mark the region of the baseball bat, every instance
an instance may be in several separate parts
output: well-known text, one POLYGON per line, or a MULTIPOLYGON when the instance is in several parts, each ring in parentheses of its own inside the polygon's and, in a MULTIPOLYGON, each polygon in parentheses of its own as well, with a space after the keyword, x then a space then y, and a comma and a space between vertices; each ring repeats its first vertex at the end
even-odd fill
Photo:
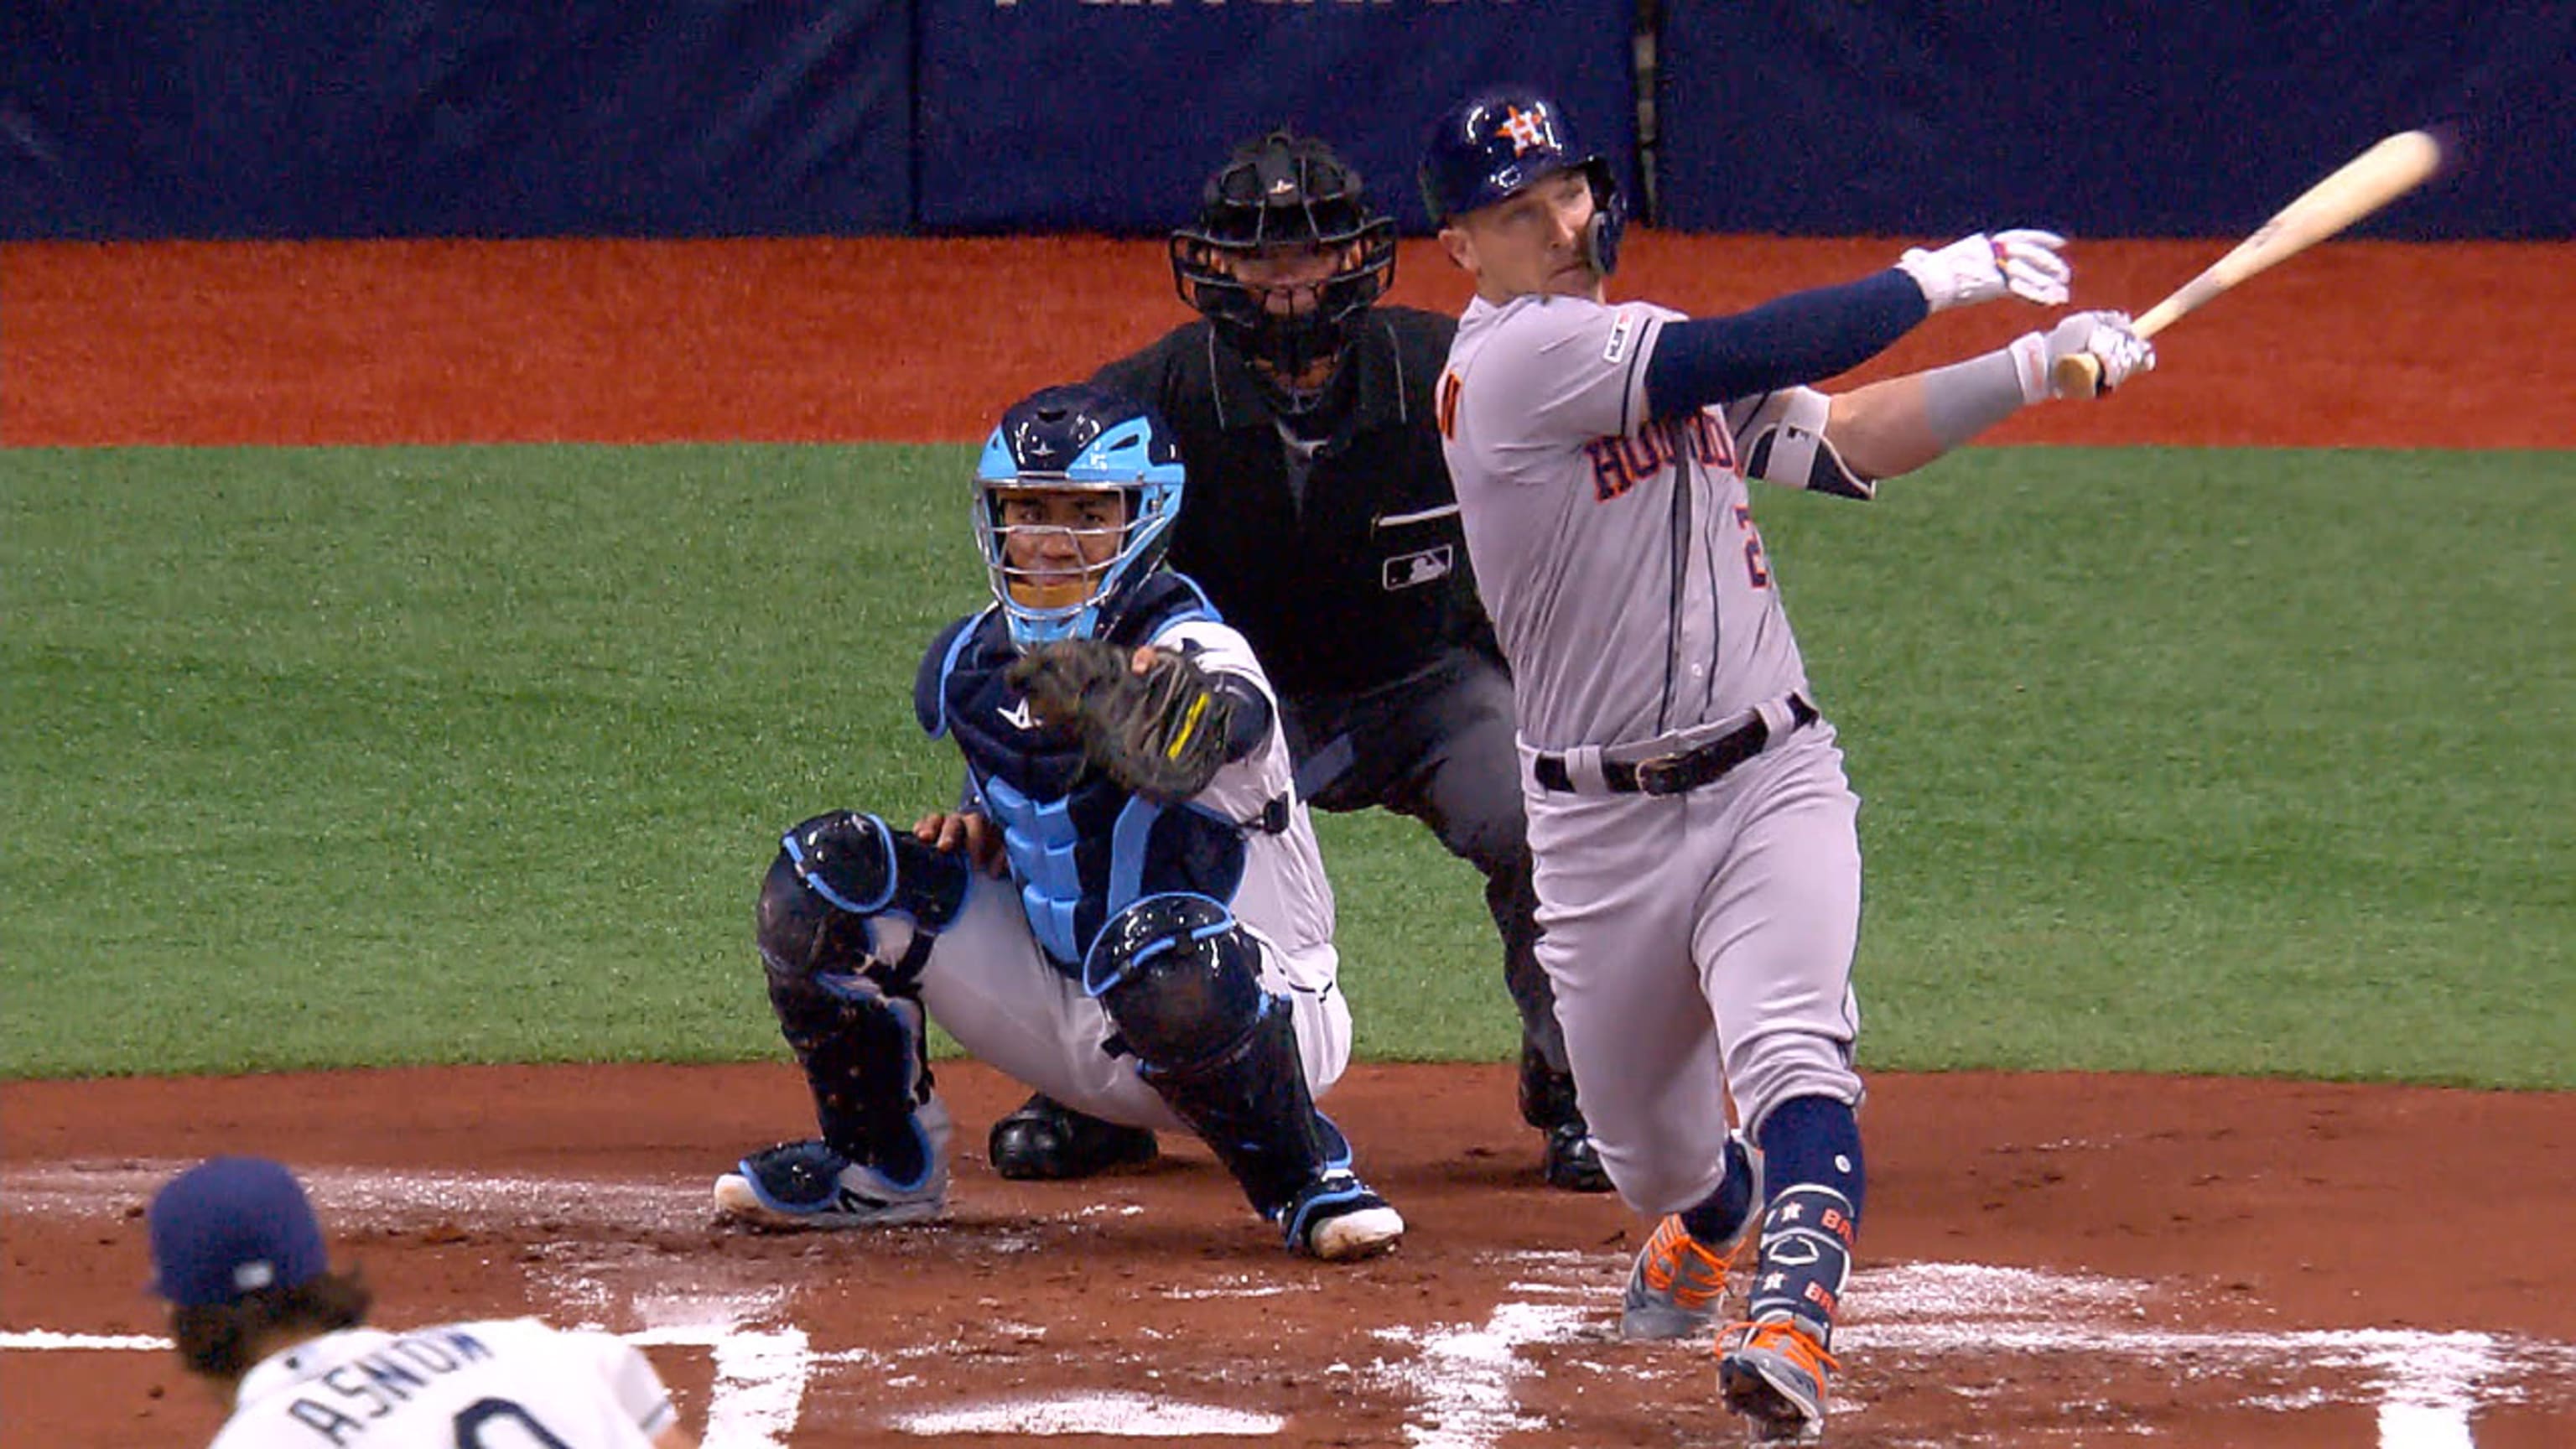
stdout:
MULTIPOLYGON (((2442 143, 2430 132, 2412 129, 2383 139, 2300 194, 2215 263, 2134 320, 2134 330, 2142 339, 2152 336, 2234 286, 2299 253, 2392 202, 2434 175, 2444 160, 2442 143)), ((2064 397, 2091 397, 2099 394, 2100 361, 2087 352, 2061 358, 2051 370, 2055 391, 2064 397)))

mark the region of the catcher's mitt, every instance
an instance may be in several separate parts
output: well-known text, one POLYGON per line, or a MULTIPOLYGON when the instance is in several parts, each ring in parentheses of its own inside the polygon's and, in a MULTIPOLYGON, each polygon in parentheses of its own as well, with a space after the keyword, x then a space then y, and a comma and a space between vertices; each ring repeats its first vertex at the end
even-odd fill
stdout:
POLYGON ((1098 640, 1063 640, 1039 646, 1011 665, 1005 679, 1023 694, 1036 717, 1048 723, 1071 726, 1087 758, 1130 792, 1160 804, 1178 803, 1202 792, 1224 762, 1232 705, 1204 671, 1179 652, 1155 649, 1151 663, 1139 673, 1128 648, 1098 640))

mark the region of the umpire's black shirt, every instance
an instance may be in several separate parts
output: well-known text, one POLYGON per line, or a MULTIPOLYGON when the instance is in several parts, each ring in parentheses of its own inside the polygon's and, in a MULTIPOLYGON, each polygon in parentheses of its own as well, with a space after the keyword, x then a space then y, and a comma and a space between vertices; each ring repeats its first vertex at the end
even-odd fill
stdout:
POLYGON ((1341 416, 1303 469, 1246 362, 1204 321, 1182 326, 1140 352, 1105 365, 1092 381, 1150 403, 1176 431, 1188 482, 1169 554, 1174 566, 1198 581, 1227 620, 1248 637, 1273 684, 1285 696, 1357 692, 1407 677, 1462 644, 1499 656, 1470 574, 1464 538, 1435 423, 1433 391, 1457 325, 1453 318, 1409 308, 1375 307, 1363 315, 1344 361, 1352 388, 1335 392, 1341 416))

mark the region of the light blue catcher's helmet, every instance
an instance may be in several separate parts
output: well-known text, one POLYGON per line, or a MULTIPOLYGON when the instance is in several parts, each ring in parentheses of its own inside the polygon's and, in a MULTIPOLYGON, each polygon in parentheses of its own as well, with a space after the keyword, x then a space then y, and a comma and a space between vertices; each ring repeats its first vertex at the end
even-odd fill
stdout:
POLYGON ((1022 649, 1062 639, 1099 637, 1107 632, 1128 599, 1161 561, 1183 496, 1184 474, 1173 435, 1145 405, 1098 386, 1075 384, 1042 390, 1010 408, 985 445, 977 468, 974 519, 994 598, 1004 612, 1011 638, 1022 649), (1116 495, 1124 505, 1117 552, 1106 562, 1066 581, 1041 579, 1010 563, 1006 546, 1013 531, 1003 520, 1002 502, 1014 490, 1099 491, 1116 495))

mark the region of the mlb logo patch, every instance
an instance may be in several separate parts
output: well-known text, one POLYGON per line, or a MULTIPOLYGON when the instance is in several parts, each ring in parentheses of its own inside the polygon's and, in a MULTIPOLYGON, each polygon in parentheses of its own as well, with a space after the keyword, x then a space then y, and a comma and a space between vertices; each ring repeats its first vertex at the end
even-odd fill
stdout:
POLYGON ((1603 352, 1605 362, 1615 364, 1624 360, 1633 339, 1635 324, 1634 315, 1623 311, 1616 318, 1609 333, 1603 352))
POLYGON ((1443 543, 1433 548, 1389 558, 1383 564, 1382 586, 1385 591, 1393 592, 1434 582, 1448 577, 1454 570, 1454 547, 1443 543))

